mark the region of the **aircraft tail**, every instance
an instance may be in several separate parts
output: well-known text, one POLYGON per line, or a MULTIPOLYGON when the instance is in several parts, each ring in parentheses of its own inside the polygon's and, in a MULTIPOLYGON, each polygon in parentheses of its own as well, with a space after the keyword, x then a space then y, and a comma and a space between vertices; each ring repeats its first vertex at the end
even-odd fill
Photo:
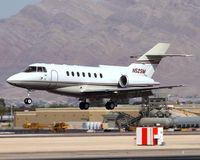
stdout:
POLYGON ((155 64, 159 64, 160 61, 163 57, 168 49, 170 45, 169 43, 159 43, 156 45, 151 49, 143 55, 137 59, 137 62, 149 62, 155 64))
POLYGON ((138 64, 131 64, 130 66, 133 70, 134 73, 136 70, 136 73, 142 70, 142 74, 143 73, 148 77, 152 77, 158 65, 162 59, 162 58, 167 57, 181 56, 184 57, 190 56, 191 55, 179 54, 166 54, 167 51, 170 45, 169 43, 158 43, 158 44, 154 46, 154 47, 137 59, 138 64))
POLYGON ((161 60, 164 56, 170 45, 169 43, 158 43, 158 44, 154 46, 154 47, 137 59, 137 63, 133 63, 128 67, 135 73, 142 74, 148 77, 152 77, 157 67, 161 60))

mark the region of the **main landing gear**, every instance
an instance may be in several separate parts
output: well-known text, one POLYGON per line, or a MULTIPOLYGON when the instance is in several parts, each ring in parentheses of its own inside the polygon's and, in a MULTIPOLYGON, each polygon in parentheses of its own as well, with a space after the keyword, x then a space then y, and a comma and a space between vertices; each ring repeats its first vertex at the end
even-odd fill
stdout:
POLYGON ((79 108, 82 110, 88 110, 90 105, 88 102, 84 101, 83 101, 79 103, 79 108))
POLYGON ((113 110, 116 106, 117 108, 117 105, 114 101, 110 100, 105 104, 106 109, 109 110, 113 110))
MULTIPOLYGON (((117 103, 111 100, 109 100, 105 105, 106 109, 109 110, 113 110, 116 106, 117 108, 117 103)), ((87 100, 84 100, 79 103, 79 108, 82 110, 88 110, 90 106, 91 105, 87 102, 85 101, 87 100)))
POLYGON ((29 89, 27 93, 28 93, 28 98, 26 98, 24 99, 24 103, 29 105, 32 104, 32 98, 31 100, 30 95, 31 91, 29 89))

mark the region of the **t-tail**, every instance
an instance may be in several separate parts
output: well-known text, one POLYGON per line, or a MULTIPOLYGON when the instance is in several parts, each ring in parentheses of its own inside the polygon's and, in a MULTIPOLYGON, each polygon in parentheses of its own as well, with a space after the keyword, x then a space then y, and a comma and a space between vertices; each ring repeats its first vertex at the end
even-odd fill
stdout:
POLYGON ((147 77, 152 77, 158 65, 162 59, 162 58, 167 57, 172 57, 176 56, 187 57, 191 55, 179 54, 166 54, 167 51, 170 45, 169 43, 158 43, 158 44, 154 46, 154 47, 137 59, 137 63, 134 63, 129 66, 133 71, 137 73, 139 68, 139 72, 141 69, 143 74, 144 73, 147 77))

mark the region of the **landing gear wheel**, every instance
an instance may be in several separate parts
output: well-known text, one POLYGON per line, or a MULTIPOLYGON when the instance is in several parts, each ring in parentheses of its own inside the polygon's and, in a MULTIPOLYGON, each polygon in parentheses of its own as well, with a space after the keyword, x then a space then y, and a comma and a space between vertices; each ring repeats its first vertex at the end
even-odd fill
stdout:
POLYGON ((32 103, 32 99, 30 98, 25 98, 24 101, 25 104, 31 104, 32 103))
POLYGON ((79 107, 81 110, 88 110, 89 108, 89 103, 85 102, 80 102, 79 107))
POLYGON ((79 107, 82 111, 84 108, 84 102, 80 102, 79 105, 79 107))
POLYGON ((90 109, 89 108, 89 103, 86 102, 84 108, 86 110, 90 109))
POLYGON ((109 110, 113 110, 117 105, 112 101, 108 101, 105 105, 106 109, 109 110))

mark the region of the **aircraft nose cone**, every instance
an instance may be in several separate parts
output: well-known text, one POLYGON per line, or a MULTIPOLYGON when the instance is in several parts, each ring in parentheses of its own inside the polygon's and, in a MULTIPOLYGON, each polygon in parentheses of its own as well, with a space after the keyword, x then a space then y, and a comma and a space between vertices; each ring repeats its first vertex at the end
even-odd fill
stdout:
POLYGON ((21 76, 20 74, 16 74, 14 75, 13 75, 6 80, 7 82, 8 83, 15 86, 19 84, 20 84, 20 82, 21 78, 20 80, 21 76))
POLYGON ((7 82, 8 83, 12 85, 14 84, 14 79, 12 75, 11 77, 10 77, 6 80, 7 82))

